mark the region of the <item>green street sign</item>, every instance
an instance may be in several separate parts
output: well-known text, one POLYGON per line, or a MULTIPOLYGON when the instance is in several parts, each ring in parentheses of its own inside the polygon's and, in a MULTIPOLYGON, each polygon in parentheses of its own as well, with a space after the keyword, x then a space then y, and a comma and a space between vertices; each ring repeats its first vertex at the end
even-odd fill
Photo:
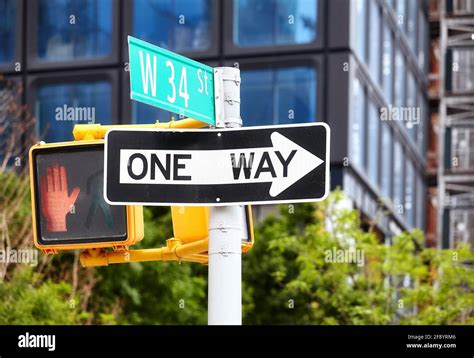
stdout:
POLYGON ((129 60, 131 95, 131 99, 135 100, 214 125, 215 121, 214 80, 213 68, 138 39, 128 36, 129 48, 129 60))

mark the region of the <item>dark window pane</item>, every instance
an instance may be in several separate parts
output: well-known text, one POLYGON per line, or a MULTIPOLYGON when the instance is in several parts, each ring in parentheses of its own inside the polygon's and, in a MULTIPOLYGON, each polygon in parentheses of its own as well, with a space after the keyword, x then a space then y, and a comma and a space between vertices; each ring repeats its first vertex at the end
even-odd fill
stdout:
POLYGON ((382 158, 381 165, 382 166, 381 181, 382 192, 383 196, 388 198, 391 197, 391 189, 392 167, 392 160, 393 140, 392 133, 390 127, 385 123, 382 127, 382 143, 381 154, 382 158))
POLYGON ((133 3, 133 35, 141 39, 152 43, 158 46, 179 52, 200 51, 206 51, 210 46, 210 42, 212 8, 211 0, 135 0, 133 3))
POLYGON ((379 141, 379 112, 376 106, 372 103, 370 103, 369 108, 368 136, 368 161, 367 165, 368 175, 371 182, 374 186, 378 186, 378 163, 379 149, 378 145, 379 141))
POLYGON ((380 81, 380 71, 381 55, 380 46, 381 30, 380 28, 381 24, 380 20, 381 16, 380 13, 380 9, 375 0, 371 0, 370 5, 370 33, 369 31, 370 44, 369 48, 370 52, 370 69, 371 75, 374 80, 374 82, 378 84, 380 81))
POLYGON ((367 7, 367 0, 355 0, 355 10, 352 15, 354 19, 355 29, 352 33, 353 42, 355 46, 356 53, 363 62, 366 60, 366 39, 365 41, 367 30, 366 31, 367 23, 366 19, 367 7))
POLYGON ((405 158, 401 144, 397 141, 395 141, 394 150, 394 164, 393 168, 394 172, 393 179, 393 191, 392 189, 393 200, 395 207, 396 212, 401 213, 400 207, 403 205, 403 180, 404 176, 403 171, 403 167, 405 158))
POLYGON ((454 171, 468 172, 474 170, 474 130, 470 128, 454 127, 451 132, 452 140, 451 144, 451 148, 452 158, 456 158, 456 165, 453 165, 451 169, 454 171))
POLYGON ((259 70, 243 70, 241 74, 243 86, 241 92, 241 109, 243 122, 243 126, 278 124, 310 122, 316 121, 316 70, 311 67, 293 67, 291 68, 282 68, 259 70))
POLYGON ((318 0, 294 0, 290 1, 282 0, 234 0, 234 23, 233 36, 235 45, 241 47, 247 47, 281 45, 304 44, 312 42, 316 37, 317 10, 318 0))
POLYGON ((452 13, 456 15, 469 15, 474 13, 474 0, 448 0, 448 4, 449 13, 452 13))
POLYGON ((141 124, 151 124, 157 121, 163 122, 167 122, 173 119, 177 120, 185 118, 185 116, 181 116, 178 114, 174 113, 152 106, 136 101, 131 101, 132 114, 131 115, 132 119, 132 123, 141 124))
MULTIPOLYGON (((407 14, 407 0, 398 0, 397 2, 396 15, 396 19, 398 23, 398 24, 401 28, 406 30, 407 14)), ((408 1, 412 1, 414 0, 410 0, 408 1)))
POLYGON ((416 53, 417 35, 416 28, 416 24, 418 16, 418 10, 417 1, 412 0, 408 2, 408 10, 407 31, 407 35, 409 44, 415 55, 416 53))
POLYGON ((37 13, 38 25, 38 57, 45 61, 62 61, 80 59, 91 59, 108 57, 112 50, 112 0, 40 0, 37 13))
POLYGON ((425 64, 428 63, 427 58, 429 53, 428 48, 428 35, 427 31, 428 27, 426 23, 425 17, 422 11, 419 11, 418 16, 418 64, 423 73, 425 69, 425 64))
POLYGON ((450 238, 451 246, 454 247, 461 243, 466 243, 472 247, 470 248, 474 247, 474 210, 470 209, 461 209, 455 210, 455 209, 450 211, 450 238))
POLYGON ((425 194, 425 185, 422 178, 418 173, 416 177, 417 178, 416 201, 416 218, 415 225, 417 228, 424 229, 424 214, 426 210, 425 205, 426 207, 425 194))
POLYGON ((23 87, 19 81, 7 79, 0 75, 0 159, 0 172, 6 165, 11 166, 15 165, 15 158, 21 155, 22 149, 22 134, 31 128, 32 122, 22 116, 25 112, 21 109, 21 99, 23 91, 23 87))
POLYGON ((407 108, 405 113, 408 113, 402 119, 404 120, 405 126, 411 139, 416 143, 416 127, 419 123, 421 115, 421 111, 417 105, 417 94, 415 80, 413 75, 410 70, 407 74, 407 91, 406 104, 407 108))
POLYGON ((15 49, 15 33, 16 21, 15 23, 16 15, 16 0, 0 0, 0 63, 6 63, 14 61, 15 49))
POLYGON ((386 100, 388 104, 392 104, 393 98, 393 36, 392 32, 389 26, 386 22, 384 25, 384 35, 383 58, 383 81, 384 95, 386 100))
POLYGON ((462 93, 465 92, 474 92, 474 50, 471 48, 459 48, 452 50, 452 68, 451 72, 452 80, 451 88, 452 92, 462 93))
POLYGON ((110 124, 112 120, 112 87, 110 83, 105 81, 98 82, 87 82, 52 84, 46 84, 38 86, 35 107, 35 112, 37 123, 37 132, 41 138, 47 142, 67 141, 72 139, 72 129, 75 124, 84 124, 91 123, 110 124))
POLYGON ((415 192, 415 174, 413 165, 409 159, 406 163, 405 186, 405 202, 404 207, 405 217, 410 227, 413 227, 415 214, 414 208, 415 192))
POLYGON ((395 0, 385 0, 388 5, 393 8, 394 8, 395 2, 395 0))
POLYGON ((394 83, 395 85, 394 93, 395 95, 395 106, 399 107, 404 107, 405 101, 405 94, 406 72, 406 63, 402 53, 400 49, 396 50, 395 66, 396 66, 394 83))
POLYGON ((365 130, 365 94, 360 82, 357 78, 353 82, 353 103, 352 116, 351 121, 352 121, 350 133, 351 151, 350 161, 361 170, 363 168, 364 162, 365 130))
POLYGON ((427 107, 426 102, 422 93, 423 92, 418 92, 418 105, 420 117, 420 120, 417 127, 417 146, 420 153, 425 153, 426 137, 425 132, 426 132, 428 120, 429 120, 427 110, 426 112, 427 107))

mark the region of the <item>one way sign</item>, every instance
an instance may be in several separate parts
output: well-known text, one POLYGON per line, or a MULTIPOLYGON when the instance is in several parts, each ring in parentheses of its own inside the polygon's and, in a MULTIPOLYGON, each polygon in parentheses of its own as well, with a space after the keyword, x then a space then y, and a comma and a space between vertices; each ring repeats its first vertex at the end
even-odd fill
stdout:
POLYGON ((104 195, 107 202, 120 205, 130 204, 143 205, 205 205, 260 204, 318 201, 326 197, 329 187, 329 127, 324 123, 215 130, 111 130, 106 135, 104 195))

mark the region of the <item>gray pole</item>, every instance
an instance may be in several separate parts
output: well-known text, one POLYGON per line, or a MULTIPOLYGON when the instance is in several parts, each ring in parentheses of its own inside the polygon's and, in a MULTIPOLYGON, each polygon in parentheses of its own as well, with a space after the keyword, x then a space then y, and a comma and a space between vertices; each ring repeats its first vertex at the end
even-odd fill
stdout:
MULTIPOLYGON (((208 251, 209 257, 208 282, 208 325, 242 325, 242 300, 241 283, 242 279, 241 266, 241 248, 242 230, 241 226, 243 211, 241 206, 236 205, 232 206, 211 207, 210 211, 209 234, 209 247, 208 251)), ((222 67, 214 69, 215 100, 216 106, 216 136, 220 128, 236 128, 242 125, 240 114, 240 69, 231 67, 222 67)))

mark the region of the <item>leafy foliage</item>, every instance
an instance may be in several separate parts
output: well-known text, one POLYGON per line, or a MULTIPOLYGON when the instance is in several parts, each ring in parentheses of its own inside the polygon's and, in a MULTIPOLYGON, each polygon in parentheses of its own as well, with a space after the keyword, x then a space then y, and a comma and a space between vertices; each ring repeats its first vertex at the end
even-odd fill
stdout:
POLYGON ((324 202, 316 205, 281 206, 279 215, 270 216, 260 224, 257 233, 258 240, 251 253, 245 258, 244 269, 245 291, 245 323, 254 324, 406 324, 472 324, 474 303, 474 277, 472 268, 465 263, 474 263, 474 256, 468 245, 461 245, 455 250, 440 250, 423 247, 423 234, 418 230, 394 237, 391 246, 380 242, 374 232, 363 232, 357 211, 339 208, 343 193, 337 192, 324 202), (364 254, 361 261, 327 259, 335 252, 364 254))
MULTIPOLYGON (((256 230, 256 244, 251 251, 243 256, 243 311, 245 324, 462 324, 474 324, 474 277, 472 273, 473 253, 467 245, 461 245, 454 250, 440 250, 424 247, 423 233, 417 230, 395 236, 387 246, 375 231, 361 229, 360 213, 342 208, 343 194, 336 191, 323 203, 283 206, 258 224, 256 230), (338 253, 352 253, 351 260, 347 257, 338 253)), ((167 262, 133 263, 97 268, 81 268, 78 264, 78 255, 64 254, 52 256, 40 255, 40 265, 33 269, 27 266, 14 264, 2 267, 0 281, 0 324, 205 324, 207 320, 207 268, 198 264, 167 262)), ((4 185, 0 190, 1 246, 32 247, 29 197, 27 180, 10 173, 0 177, 4 185)), ((173 235, 169 209, 145 208, 145 238, 136 248, 160 247, 173 235)))
POLYGON ((76 309, 71 309, 71 303, 67 298, 70 291, 70 286, 64 282, 55 283, 47 281, 39 285, 35 285, 39 278, 28 266, 24 268, 16 270, 11 280, 0 284, 0 323, 4 325, 7 324, 28 325, 41 324, 73 324, 80 321, 80 315, 76 313, 76 309))

